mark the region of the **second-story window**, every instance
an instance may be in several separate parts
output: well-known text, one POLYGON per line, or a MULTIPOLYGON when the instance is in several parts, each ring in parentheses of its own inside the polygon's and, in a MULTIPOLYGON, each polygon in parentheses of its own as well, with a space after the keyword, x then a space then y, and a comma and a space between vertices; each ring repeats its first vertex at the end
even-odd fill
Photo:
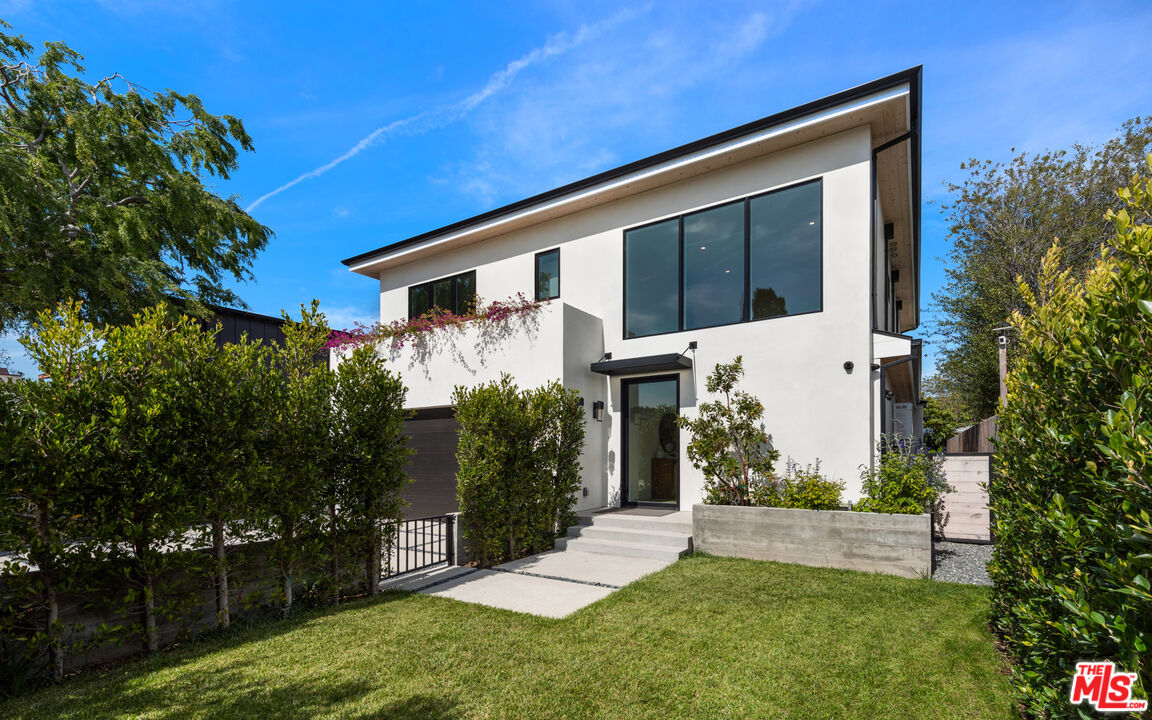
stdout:
POLYGON ((535 299, 539 301, 554 299, 560 297, 560 261, 559 248, 535 254, 535 299))
POLYGON ((633 338, 822 311, 822 182, 814 180, 626 230, 624 234, 624 338, 633 338))
POLYGON ((457 315, 463 315, 474 309, 476 298, 476 275, 474 270, 458 275, 415 285, 409 287, 409 304, 408 315, 410 319, 418 317, 426 313, 434 307, 451 312, 457 315))

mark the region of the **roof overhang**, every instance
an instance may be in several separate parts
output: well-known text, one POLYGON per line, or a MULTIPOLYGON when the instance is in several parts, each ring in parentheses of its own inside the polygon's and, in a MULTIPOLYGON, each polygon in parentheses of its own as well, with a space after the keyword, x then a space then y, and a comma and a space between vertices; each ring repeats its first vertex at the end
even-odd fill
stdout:
POLYGON ((665 371, 678 371, 692 368, 692 360, 684 355, 672 353, 615 360, 607 360, 592 363, 590 367, 591 372, 610 376, 632 374, 641 374, 665 371))
POLYGON ((909 239, 915 238, 917 263, 919 254, 919 117, 921 67, 916 67, 880 79, 593 176, 462 221, 343 260, 351 271, 375 278, 384 270, 446 250, 531 226, 715 170, 861 126, 870 126, 874 148, 911 132, 915 140, 906 160, 916 166, 909 173, 909 190, 914 193, 910 210, 915 216, 914 228, 910 227, 909 239))

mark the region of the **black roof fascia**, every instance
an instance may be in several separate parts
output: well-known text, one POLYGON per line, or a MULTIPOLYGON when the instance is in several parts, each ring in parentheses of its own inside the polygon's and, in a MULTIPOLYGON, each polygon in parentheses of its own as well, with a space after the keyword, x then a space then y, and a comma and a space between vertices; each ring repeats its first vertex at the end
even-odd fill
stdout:
POLYGON ((692 368, 692 360, 683 354, 666 354, 596 362, 591 364, 590 370, 595 373, 612 376, 617 375, 646 373, 664 371, 677 371, 692 368))
POLYGON ((347 267, 376 256, 384 256, 430 239, 505 216, 694 153, 725 142, 849 102, 907 82, 911 91, 910 105, 913 118, 910 123, 915 133, 915 149, 914 174, 917 245, 917 259, 919 254, 919 221, 920 91, 922 66, 917 66, 846 90, 739 126, 633 162, 452 224, 342 260, 347 267))

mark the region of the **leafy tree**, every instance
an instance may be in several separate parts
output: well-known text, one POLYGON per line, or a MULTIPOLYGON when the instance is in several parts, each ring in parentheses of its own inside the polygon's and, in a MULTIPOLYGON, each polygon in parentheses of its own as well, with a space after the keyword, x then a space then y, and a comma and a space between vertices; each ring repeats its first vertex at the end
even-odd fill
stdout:
POLYGON ((238 148, 250 152, 252 144, 239 118, 209 114, 195 95, 147 91, 114 74, 92 83, 82 77, 81 56, 62 43, 46 43, 40 57, 31 63, 32 46, 20 37, 1 32, 10 26, 0 21, 0 208, 0 332, 31 322, 40 311, 72 298, 84 299, 83 316, 97 324, 129 322, 133 313, 173 296, 184 298, 193 310, 205 311, 200 302, 236 304, 241 300, 226 287, 227 281, 248 279, 250 264, 272 233, 245 213, 232 198, 220 198, 202 183, 203 174, 227 180, 237 167, 238 148))
MULTIPOLYGON (((999 395, 999 365, 995 329, 1006 325, 1011 313, 1030 311, 1015 282, 1018 276, 1035 293, 1042 259, 1055 237, 1061 239, 1064 266, 1082 272, 1092 264, 1101 244, 1112 242, 1112 231, 1104 216, 1109 209, 1121 209, 1114 191, 1140 170, 1152 137, 1152 117, 1125 122, 1118 136, 1098 147, 1076 144, 1072 148, 1033 155, 1021 154, 1006 164, 974 160, 960 167, 970 175, 959 184, 946 185, 953 198, 946 206, 951 246, 946 261, 947 284, 932 297, 939 319, 931 334, 940 347, 939 390, 960 402, 960 421, 973 422, 996 414, 999 395)), ((1015 349, 1009 344, 1009 361, 1014 363, 1015 349)))
POLYGON ((771 446, 770 438, 762 424, 764 408, 759 400, 736 387, 743 374, 742 356, 737 356, 732 363, 718 363, 706 381, 707 393, 723 395, 721 400, 699 403, 697 418, 679 416, 678 423, 693 434, 686 451, 693 466, 703 471, 705 478, 705 501, 711 504, 757 505, 759 496, 776 492, 773 470, 780 453, 771 446))
POLYGON ((112 548, 124 548, 128 565, 129 603, 139 608, 142 646, 148 653, 159 650, 158 614, 172 609, 163 604, 161 578, 168 569, 192 557, 179 551, 188 545, 188 533, 196 519, 192 460, 187 423, 193 413, 197 393, 193 368, 212 340, 195 321, 159 305, 136 316, 133 324, 111 328, 105 335, 103 374, 99 385, 108 409, 102 418, 100 456, 87 481, 78 491, 93 538, 112 548))
POLYGON ((302 562, 317 557, 326 507, 325 500, 330 499, 333 427, 331 405, 333 387, 332 374, 324 360, 323 351, 329 332, 324 315, 318 309, 318 301, 313 300, 310 307, 301 306, 301 319, 295 322, 285 312, 284 343, 276 348, 276 363, 283 377, 270 398, 270 428, 263 454, 270 468, 259 496, 263 522, 273 539, 272 558, 278 568, 282 583, 282 611, 287 616, 292 610, 294 577, 302 562))
POLYGON ((1137 177, 1117 194, 1123 208, 1108 215, 1115 231, 1086 275, 1072 272, 1063 256, 1064 241, 1055 244, 1041 266, 1036 285, 1021 277, 1018 287, 1027 311, 1014 313, 1011 320, 1018 338, 1018 359, 1008 378, 1008 397, 1000 416, 994 473, 989 488, 995 546, 991 564, 993 625, 1013 659, 1013 682, 1025 711, 1036 718, 1087 717, 1086 710, 1068 705, 1068 683, 1079 660, 1104 657, 1139 676, 1138 696, 1152 694, 1152 555, 1152 475, 1152 240, 1152 181, 1137 177))
POLYGON ((959 424, 955 414, 950 406, 938 398, 934 397, 926 397, 923 411, 924 445, 930 450, 939 452, 945 450, 947 440, 953 436, 959 424))
MULTIPOLYGON (((4 383, 0 399, 0 523, 0 550, 11 554, 1 566, 11 586, 17 578, 28 576, 19 569, 27 564, 40 571, 35 575, 42 599, 31 604, 44 607, 41 641, 48 646, 51 676, 58 682, 63 676, 65 653, 58 597, 74 573, 68 562, 83 553, 72 515, 78 508, 75 497, 95 459, 99 430, 97 409, 101 401, 98 378, 103 365, 100 347, 102 333, 82 319, 79 302, 61 304, 55 313, 43 310, 22 343, 31 358, 52 379, 45 381, 20 380, 4 383)), ((34 642, 28 651, 35 652, 38 643, 34 642)))
POLYGON ((211 340, 212 333, 205 333, 193 359, 195 395, 187 423, 189 483, 200 506, 199 512, 207 523, 207 542, 213 549, 218 626, 226 629, 230 624, 228 541, 243 537, 250 502, 267 469, 258 452, 268 433, 269 403, 274 387, 282 381, 270 349, 243 336, 239 342, 219 346, 211 340))
POLYGON ((333 401, 335 413, 335 462, 338 482, 336 496, 342 518, 341 526, 351 537, 353 548, 364 561, 368 594, 377 594, 380 579, 381 553, 387 525, 401 519, 402 501, 399 493, 408 480, 404 469, 411 451, 402 432, 408 414, 404 409, 406 390, 400 378, 389 371, 372 345, 356 348, 338 367, 333 401))

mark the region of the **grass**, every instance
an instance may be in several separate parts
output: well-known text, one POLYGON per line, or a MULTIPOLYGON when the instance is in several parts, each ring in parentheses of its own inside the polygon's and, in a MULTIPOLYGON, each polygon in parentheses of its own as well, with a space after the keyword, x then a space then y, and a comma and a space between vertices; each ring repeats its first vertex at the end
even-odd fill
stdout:
POLYGON ((985 588, 753 561, 696 556, 684 560, 562 620, 551 620, 421 595, 397 593, 246 630, 139 661, 0 704, 0 718, 62 718, 660 718, 1015 718, 1002 665, 985 626, 987 596, 985 588))

